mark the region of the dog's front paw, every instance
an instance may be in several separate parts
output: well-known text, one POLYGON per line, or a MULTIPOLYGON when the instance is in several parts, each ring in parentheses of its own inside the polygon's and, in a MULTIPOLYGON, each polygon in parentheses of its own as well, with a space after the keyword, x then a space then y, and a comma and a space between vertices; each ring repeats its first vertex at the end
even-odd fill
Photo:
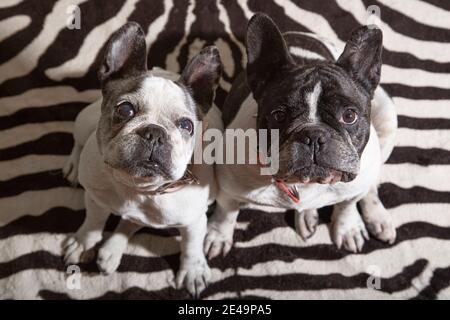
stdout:
POLYGON ((387 243, 392 244, 395 242, 396 236, 396 229, 391 217, 389 213, 386 209, 382 208, 378 210, 377 214, 372 214, 369 216, 364 218, 368 231, 376 238, 387 243))
POLYGON ((363 221, 359 215, 350 215, 352 216, 342 217, 333 222, 332 229, 332 237, 334 242, 339 249, 343 246, 347 250, 355 253, 362 251, 364 241, 369 239, 369 236, 363 221))
POLYGON ((206 287, 211 277, 211 272, 206 260, 207 259, 202 258, 195 260, 184 261, 181 266, 176 277, 176 285, 178 289, 182 288, 183 286, 188 290, 190 294, 197 298, 200 294, 206 287))
POLYGON ((97 265, 100 271, 106 274, 111 274, 116 271, 120 264, 123 253, 123 250, 115 250, 109 246, 104 246, 99 249, 97 257, 97 265))
POLYGON ((313 236, 316 231, 319 222, 319 218, 317 210, 307 210, 299 212, 295 210, 295 225, 297 233, 301 236, 301 238, 305 241, 313 236))
POLYGON ((233 243, 233 229, 229 230, 225 228, 221 227, 221 225, 214 223, 208 223, 208 231, 204 241, 204 252, 208 259, 211 259, 221 254, 224 256, 231 250, 233 243))
POLYGON ((87 261, 91 260, 94 256, 93 250, 86 250, 84 245, 74 236, 72 236, 67 238, 63 245, 63 252, 64 256, 63 259, 65 264, 68 265, 78 264, 78 263, 87 261))

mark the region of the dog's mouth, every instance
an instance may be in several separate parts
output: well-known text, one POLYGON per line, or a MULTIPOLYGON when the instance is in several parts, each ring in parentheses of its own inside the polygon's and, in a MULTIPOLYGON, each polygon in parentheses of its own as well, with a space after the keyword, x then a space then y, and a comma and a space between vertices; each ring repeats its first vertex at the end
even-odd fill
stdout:
POLYGON ((167 171, 165 167, 156 161, 148 160, 137 162, 132 165, 124 166, 112 164, 105 160, 105 164, 116 171, 120 171, 123 175, 124 174, 128 175, 136 181, 139 181, 143 183, 155 181, 156 178, 160 179, 171 180, 170 174, 167 171))
POLYGON ((276 177, 277 180, 283 181, 287 183, 299 183, 306 184, 310 183, 329 184, 335 184, 339 182, 350 182, 356 178, 356 174, 349 172, 321 166, 315 164, 305 167, 295 170, 290 174, 282 177, 276 177))

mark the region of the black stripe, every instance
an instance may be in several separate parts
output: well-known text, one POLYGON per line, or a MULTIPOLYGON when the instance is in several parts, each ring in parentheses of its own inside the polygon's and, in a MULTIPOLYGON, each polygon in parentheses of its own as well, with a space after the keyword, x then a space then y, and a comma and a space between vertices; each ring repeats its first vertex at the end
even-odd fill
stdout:
MULTIPOLYGON (((1 43, 2 50, 0 50, 0 65, 16 56, 28 45, 35 39, 42 30, 45 17, 49 13, 50 13, 55 3, 54 0, 43 0, 38 3, 31 1, 22 1, 15 6, 0 9, 0 21, 15 16, 24 15, 31 18, 30 24, 24 29, 3 40, 1 43)), ((4 94, 0 94, 1 97, 4 94)))
MULTIPOLYGON (((22 255, 8 262, 0 263, 0 279, 8 277, 25 270, 40 269, 47 269, 61 271, 66 271, 62 257, 58 256, 46 251, 36 251, 34 252, 22 255)), ((144 273, 157 272, 171 269, 175 272, 178 268, 179 264, 179 253, 171 255, 168 255, 160 257, 144 257, 125 255, 122 258, 122 262, 117 271, 118 272, 133 272, 144 273)), ((95 273, 100 273, 94 260, 87 262, 83 262, 78 264, 82 272, 95 273)))
POLYGON ((0 161, 10 160, 32 154, 43 155, 69 155, 73 146, 73 135, 70 133, 60 132, 56 132, 47 134, 36 140, 20 144, 9 148, 1 149, 0 152, 0 161))
POLYGON ((379 189, 379 194, 386 208, 390 208, 409 203, 450 203, 450 191, 436 191, 432 190, 422 187, 418 187, 418 186, 406 189, 397 186, 391 183, 382 183, 379 189))
MULTIPOLYGON (((320 275, 299 273, 289 274, 269 276, 243 276, 239 275, 213 283, 205 290, 204 295, 208 295, 210 291, 217 291, 217 288, 230 287, 231 291, 242 291, 256 289, 276 290, 277 291, 310 290, 337 289, 347 289, 362 288, 367 289, 367 283, 370 276, 368 273, 361 273, 351 276, 346 276, 334 273, 330 274, 320 275)), ((412 264, 407 266, 399 273, 389 278, 380 277, 381 292, 392 293, 398 292, 410 288, 412 280, 419 276, 425 269, 427 265, 427 261, 423 259, 419 259, 412 264)))
POLYGON ((301 18, 294 20, 285 14, 285 9, 276 4, 271 1, 250 0, 247 4, 250 10, 254 12, 263 12, 269 15, 275 22, 279 28, 282 32, 293 31, 312 32, 309 28, 302 23, 301 18))
POLYGON ((66 103, 43 107, 28 107, 20 110, 11 115, 5 116, 0 116, 0 130, 8 129, 17 126, 30 123, 39 123, 55 121, 73 121, 81 110, 89 104, 82 102, 74 102, 72 103, 66 103))
POLYGON ((437 7, 441 8, 445 10, 450 11, 450 2, 447 0, 420 0, 426 2, 427 2, 437 7))
MULTIPOLYGON (((76 57, 82 45, 86 38, 92 31, 96 27, 115 17, 122 7, 126 2, 126 0, 107 1, 101 5, 101 10, 98 9, 99 4, 94 1, 88 1, 79 5, 81 16, 81 29, 76 29, 62 28, 45 52, 40 58, 36 70, 44 70, 48 68, 56 67, 76 57)), ((100 39, 100 41, 106 41, 106 39, 100 39)), ((66 75, 69 77, 72 75, 68 74, 66 75)), ((23 77, 27 78, 28 76, 23 77)))
POLYGON ((426 71, 437 73, 450 73, 450 63, 437 62, 433 60, 420 59, 407 52, 399 52, 391 51, 385 48, 383 50, 383 64, 385 64, 400 68, 409 69, 409 68, 420 69, 426 71))
MULTIPOLYGON (((185 290, 177 290, 171 287, 164 288, 159 290, 151 291, 147 291, 138 287, 131 287, 121 292, 113 291, 109 291, 103 295, 93 299, 98 300, 160 300, 164 299, 187 300, 191 300, 192 296, 185 290)), ((64 300, 71 299, 68 295, 64 293, 56 292, 49 290, 42 290, 38 293, 40 297, 46 300, 64 300)))
POLYGON ((450 90, 441 88, 433 87, 414 87, 406 85, 394 83, 382 83, 382 87, 393 97, 403 97, 411 99, 424 99, 437 100, 441 99, 450 100, 450 90))
MULTIPOLYGON (((351 34, 352 30, 360 26, 359 22, 350 14, 344 10, 340 8, 334 0, 322 1, 305 1, 295 0, 296 5, 307 10, 314 12, 324 17, 331 26, 341 40, 347 41, 351 34)), ((407 52, 396 52, 383 48, 383 63, 402 68, 415 68, 438 73, 450 73, 450 62, 446 63, 441 63, 431 60, 423 60, 418 58, 407 52)), ((382 19, 390 25, 396 21, 385 20, 382 10, 382 19)), ((299 21, 301 24, 301 17, 299 17, 299 21)), ((403 23, 401 21, 397 23, 403 23)))
POLYGON ((185 17, 187 16, 188 2, 181 0, 174 0, 174 6, 170 12, 167 23, 163 29, 158 35, 156 40, 149 50, 148 57, 148 62, 149 68, 156 66, 166 68, 166 58, 176 47, 183 37, 184 33, 184 27, 185 17))
POLYGON ((408 128, 421 130, 440 129, 450 129, 450 119, 442 118, 417 118, 405 116, 398 116, 398 126, 408 128))
POLYGON ((423 149, 412 147, 395 147, 387 162, 387 163, 392 164, 411 163, 425 166, 430 165, 450 165, 450 151, 436 148, 428 149, 423 149))
MULTIPOLYGON (((254 247, 244 248, 234 246, 225 258, 220 256, 215 258, 210 261, 210 266, 224 270, 228 268, 233 268, 238 267, 248 269, 259 263, 263 263, 277 260, 287 262, 292 262, 297 259, 302 259, 327 262, 328 261, 342 259, 352 254, 343 249, 339 249, 333 244, 325 244, 305 246, 300 246, 301 239, 297 239, 300 245, 296 246, 294 241, 288 245, 284 245, 273 243, 260 244, 254 247)), ((443 240, 450 240, 450 228, 446 228, 423 222, 412 222, 403 225, 397 228, 397 238, 395 244, 389 245, 372 238, 364 244, 361 254, 368 254, 380 250, 386 250, 403 242, 423 238, 431 238, 443 240)), ((244 230, 235 230, 234 242, 247 242, 253 240, 244 230)), ((266 227, 268 229, 280 228, 279 224, 266 227)), ((294 226, 288 226, 285 228, 290 228, 290 232, 295 232, 294 226)), ((257 217, 252 222, 256 221, 257 217)))
POLYGON ((49 269, 61 271, 65 270, 61 256, 56 256, 46 251, 39 251, 31 253, 22 255, 21 256, 7 262, 0 263, 0 280, 25 270, 40 269, 49 269))
POLYGON ((450 285, 450 266, 448 267, 440 268, 436 268, 433 273, 433 275, 429 282, 428 286, 421 290, 416 299, 436 299, 439 292, 449 287, 450 285))
POLYGON ((14 196, 27 191, 45 190, 54 188, 59 187, 70 186, 69 182, 63 178, 61 170, 55 170, 51 171, 47 171, 35 173, 32 174, 19 176, 5 181, 0 181, 0 197, 7 197, 14 196))

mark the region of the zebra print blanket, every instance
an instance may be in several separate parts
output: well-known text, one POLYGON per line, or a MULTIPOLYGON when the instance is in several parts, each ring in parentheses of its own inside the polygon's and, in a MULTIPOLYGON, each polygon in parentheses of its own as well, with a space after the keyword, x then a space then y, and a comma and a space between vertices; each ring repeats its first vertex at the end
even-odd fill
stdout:
MULTIPOLYGON (((450 31, 450 2, 446 0, 408 1, 382 0, 271 0, 194 0, 1 0, 0 9, 0 298, 65 299, 143 298, 147 299, 190 298, 186 291, 173 289, 172 280, 178 267, 179 239, 177 232, 143 229, 133 237, 117 273, 109 276, 100 275, 94 263, 80 264, 81 276, 76 279, 68 275, 61 258, 61 242, 70 233, 76 231, 84 218, 83 190, 71 188, 62 177, 60 169, 72 147, 73 120, 81 109, 100 96, 96 73, 107 37, 127 21, 138 21, 146 31, 149 48, 149 67, 158 66, 178 73, 192 55, 205 45, 214 44, 219 47, 225 66, 223 79, 217 94, 217 104, 221 105, 233 79, 245 61, 243 41, 247 21, 256 10, 268 13, 284 31, 290 30, 315 32, 343 44, 353 28, 366 23, 366 8, 373 3, 380 7, 384 42, 382 85, 394 98, 399 116, 398 141, 392 155, 383 169, 380 197, 394 218, 399 230, 397 240, 392 247, 372 239, 366 244, 362 253, 352 254, 336 249, 331 242, 328 228, 329 208, 322 210, 321 223, 315 236, 307 243, 301 242, 295 231, 292 212, 277 214, 242 212, 235 236, 235 246, 227 257, 212 259, 213 282, 201 297, 207 299, 235 298, 306 299, 331 299, 450 298, 450 31), (80 29, 67 29, 72 4, 80 6, 80 29), (69 280, 79 279, 80 289, 68 286, 69 280)), ((118 220, 111 216, 105 231, 112 231, 118 220)))

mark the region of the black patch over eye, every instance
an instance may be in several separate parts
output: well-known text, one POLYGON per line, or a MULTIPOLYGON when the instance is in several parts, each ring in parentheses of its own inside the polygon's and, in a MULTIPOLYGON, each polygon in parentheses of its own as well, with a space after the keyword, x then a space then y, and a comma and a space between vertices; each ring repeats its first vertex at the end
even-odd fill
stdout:
POLYGON ((274 120, 279 123, 283 123, 286 119, 286 112, 282 110, 278 109, 271 112, 271 115, 274 120))
POLYGON ((191 137, 194 131, 194 125, 192 121, 190 119, 186 118, 182 118, 178 120, 177 123, 178 128, 187 131, 191 137))
POLYGON ((121 118, 128 119, 133 118, 136 112, 135 108, 131 103, 127 102, 121 102, 117 107, 117 113, 121 118))
POLYGON ((352 124, 356 123, 358 119, 358 115, 354 110, 350 109, 346 109, 342 115, 340 121, 341 122, 349 125, 352 124))

